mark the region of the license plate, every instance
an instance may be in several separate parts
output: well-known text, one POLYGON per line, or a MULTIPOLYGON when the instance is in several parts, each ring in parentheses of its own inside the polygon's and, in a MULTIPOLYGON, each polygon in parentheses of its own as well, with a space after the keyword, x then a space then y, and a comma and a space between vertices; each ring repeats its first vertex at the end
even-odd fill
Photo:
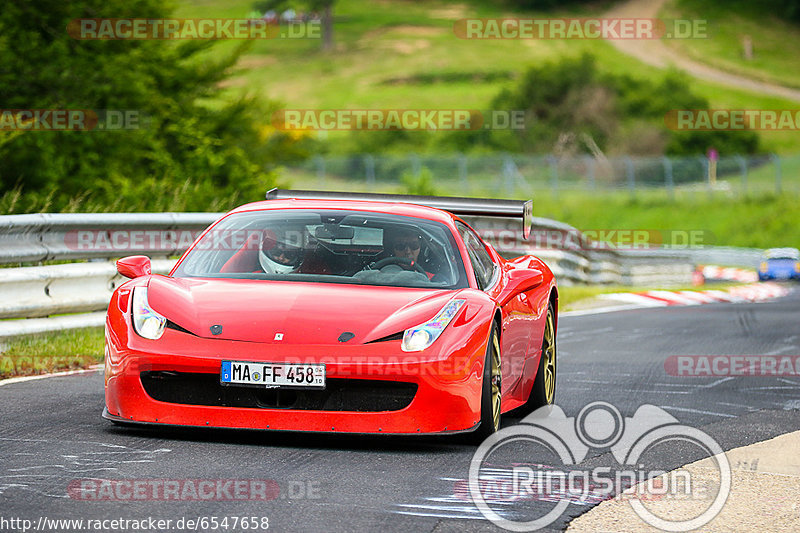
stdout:
POLYGON ((325 364, 302 364, 247 362, 239 361, 222 361, 220 377, 220 382, 224 385, 241 385, 271 388, 302 388, 325 389, 325 364))

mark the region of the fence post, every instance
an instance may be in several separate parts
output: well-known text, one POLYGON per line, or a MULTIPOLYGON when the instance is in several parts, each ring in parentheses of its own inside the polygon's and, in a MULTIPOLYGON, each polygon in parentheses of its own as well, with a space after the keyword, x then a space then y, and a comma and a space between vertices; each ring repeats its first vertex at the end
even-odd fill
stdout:
POLYGON ((782 176, 781 159, 778 155, 773 153, 771 157, 775 165, 775 180, 776 194, 780 194, 782 189, 782 176))
POLYGON ((508 154, 503 154, 503 186, 505 190, 505 194, 508 198, 513 196, 514 185, 513 181, 516 168, 514 163, 508 154))
POLYGON ((551 173, 551 192, 553 196, 558 196, 558 169, 557 160, 552 154, 547 156, 547 160, 549 164, 551 173))
POLYGON ((459 154, 457 160, 459 177, 464 193, 468 193, 470 188, 468 179, 467 166, 467 157, 463 154, 459 154))
POLYGON ((699 156, 701 162, 703 166, 707 187, 707 191, 710 197, 712 194, 712 189, 710 172, 709 165, 709 159, 705 156, 699 156))
POLYGON ((742 195, 745 196, 747 195, 747 187, 748 171, 747 162, 745 158, 738 154, 736 157, 740 167, 741 175, 741 179, 742 195))
POLYGON ((316 171, 318 182, 318 186, 321 190, 325 188, 326 169, 325 158, 320 155, 316 155, 314 158, 314 162, 316 167, 316 171))
POLYGON ((668 157, 664 156, 662 159, 664 168, 665 178, 665 183, 670 200, 674 200, 674 182, 672 162, 668 157))
POLYGON ((595 161, 594 157, 590 155, 586 155, 584 158, 586 163, 587 171, 587 178, 589 182, 589 185, 592 190, 596 190, 595 171, 595 161))
POLYGON ((375 180, 375 164, 373 156, 371 154, 367 154, 364 158, 365 172, 366 176, 367 188, 370 192, 374 190, 375 180))
POLYGON ((629 190, 632 196, 635 196, 635 171, 633 163, 630 157, 625 156, 626 173, 627 181, 629 190))
POLYGON ((415 178, 419 177, 421 170, 421 163, 419 158, 416 154, 412 154, 409 156, 410 160, 412 169, 412 174, 415 178))

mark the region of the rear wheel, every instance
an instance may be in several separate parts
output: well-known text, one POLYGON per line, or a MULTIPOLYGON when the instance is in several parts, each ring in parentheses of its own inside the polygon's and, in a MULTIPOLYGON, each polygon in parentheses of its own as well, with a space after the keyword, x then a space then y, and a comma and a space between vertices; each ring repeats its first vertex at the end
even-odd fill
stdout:
POLYGON ((500 425, 501 411, 501 358, 499 336, 499 329, 496 322, 493 322, 491 333, 487 347, 483 374, 481 400, 481 417, 480 424, 473 435, 475 441, 480 442, 498 430, 500 425))
POLYGON ((551 302, 548 307, 543 337, 540 362, 532 390, 527 403, 531 410, 547 405, 551 405, 554 403, 556 380, 557 354, 556 344, 555 315, 553 304, 551 302))

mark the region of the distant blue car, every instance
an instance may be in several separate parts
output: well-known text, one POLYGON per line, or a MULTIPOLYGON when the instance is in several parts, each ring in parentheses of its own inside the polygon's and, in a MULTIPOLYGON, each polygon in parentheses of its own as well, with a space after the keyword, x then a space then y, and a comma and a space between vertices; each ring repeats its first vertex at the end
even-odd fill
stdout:
POLYGON ((760 281, 771 280, 800 280, 800 250, 793 248, 776 248, 769 249, 764 252, 758 275, 760 281))

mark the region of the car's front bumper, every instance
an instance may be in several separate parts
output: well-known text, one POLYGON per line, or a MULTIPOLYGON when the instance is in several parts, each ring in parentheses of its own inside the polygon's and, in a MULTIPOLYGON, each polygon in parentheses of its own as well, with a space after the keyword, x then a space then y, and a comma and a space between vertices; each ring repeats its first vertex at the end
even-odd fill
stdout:
POLYGON ((106 334, 106 418, 119 422, 223 428, 242 428, 300 431, 397 434, 446 433, 470 430, 478 425, 480 418, 480 393, 486 341, 481 335, 475 335, 445 356, 434 353, 403 353, 397 340, 357 346, 309 346, 265 344, 202 338, 169 329, 159 341, 147 341, 125 329, 121 337, 106 334), (327 380, 345 383, 350 380, 379 384, 413 384, 417 389, 406 406, 398 410, 332 410, 284 407, 240 407, 221 405, 197 405, 158 400, 148 393, 142 381, 143 372, 201 376, 209 383, 219 379, 221 360, 280 362, 325 362, 327 380))

